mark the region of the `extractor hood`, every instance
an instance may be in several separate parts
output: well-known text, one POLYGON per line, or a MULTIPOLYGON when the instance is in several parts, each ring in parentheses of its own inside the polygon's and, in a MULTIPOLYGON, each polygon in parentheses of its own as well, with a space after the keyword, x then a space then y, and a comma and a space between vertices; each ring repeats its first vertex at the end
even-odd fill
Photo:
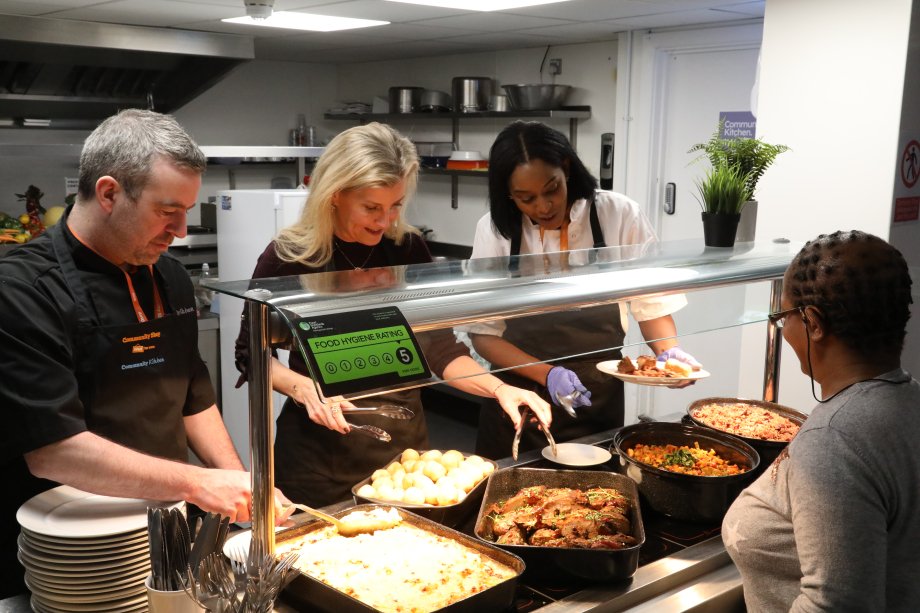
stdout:
POLYGON ((167 113, 173 111, 214 84, 237 64, 254 59, 253 37, 183 30, 6 15, 0 14, 0 123, 9 126, 49 125, 53 127, 79 127, 75 124, 94 125, 123 108, 148 108, 167 113))

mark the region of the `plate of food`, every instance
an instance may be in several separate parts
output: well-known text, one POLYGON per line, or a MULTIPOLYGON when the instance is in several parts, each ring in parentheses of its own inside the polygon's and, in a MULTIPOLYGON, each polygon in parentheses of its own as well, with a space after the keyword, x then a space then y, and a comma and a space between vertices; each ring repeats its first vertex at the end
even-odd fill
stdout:
POLYGON ((694 381, 708 377, 710 373, 704 370, 693 370, 688 364, 669 358, 666 362, 658 362, 654 356, 644 355, 634 359, 627 356, 619 360, 609 360, 598 363, 597 368, 602 371, 624 381, 643 385, 664 386, 677 386, 689 381, 694 381))

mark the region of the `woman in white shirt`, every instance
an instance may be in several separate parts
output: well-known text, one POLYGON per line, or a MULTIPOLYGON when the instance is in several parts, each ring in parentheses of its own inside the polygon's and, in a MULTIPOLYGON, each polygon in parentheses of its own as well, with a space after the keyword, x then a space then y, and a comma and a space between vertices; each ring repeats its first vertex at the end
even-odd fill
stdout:
MULTIPOLYGON (((597 190, 597 183, 563 134, 539 122, 515 121, 500 132, 489 153, 489 212, 478 221, 472 258, 535 254, 627 245, 636 253, 658 239, 636 203, 622 194, 597 190)), ((557 440, 567 440, 624 424, 623 383, 595 369, 598 361, 620 357, 616 350, 563 360, 552 359, 622 346, 626 325, 625 315, 616 304, 471 326, 466 329, 477 352, 496 369, 528 364, 498 376, 517 386, 537 388, 554 403, 553 432, 557 440), (560 410, 558 397, 576 392, 577 420, 560 410)), ((677 346, 676 329, 671 314, 686 305, 684 296, 671 296, 630 304, 630 309, 651 349, 662 360, 673 358, 699 369, 697 361, 677 346)), ((482 406, 476 452, 493 458, 507 455, 515 429, 490 406, 482 406)), ((523 432, 521 451, 545 445, 545 439, 535 429, 523 432)))

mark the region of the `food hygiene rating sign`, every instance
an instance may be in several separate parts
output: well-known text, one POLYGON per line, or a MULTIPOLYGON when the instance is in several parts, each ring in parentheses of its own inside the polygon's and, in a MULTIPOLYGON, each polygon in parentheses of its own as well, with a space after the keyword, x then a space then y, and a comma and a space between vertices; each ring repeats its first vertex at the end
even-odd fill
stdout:
POLYGON ((326 396, 344 395, 384 387, 390 387, 412 381, 431 378, 430 371, 411 329, 401 312, 395 307, 382 308, 304 318, 295 321, 295 327, 302 353, 320 379, 320 386, 326 396))

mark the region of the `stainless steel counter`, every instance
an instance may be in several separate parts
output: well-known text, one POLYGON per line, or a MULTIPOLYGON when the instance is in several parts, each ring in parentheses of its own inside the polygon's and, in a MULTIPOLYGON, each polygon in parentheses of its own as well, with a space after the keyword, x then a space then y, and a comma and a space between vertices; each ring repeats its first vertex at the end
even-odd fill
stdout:
MULTIPOLYGON (((699 543, 683 548, 655 561, 640 566, 628 582, 587 583, 580 589, 561 597, 555 596, 556 588, 542 585, 539 580, 529 580, 525 574, 523 582, 529 591, 546 604, 515 608, 528 613, 643 612, 665 613, 692 612, 699 613, 732 613, 745 611, 740 574, 725 550, 720 536, 716 535, 699 543)), ((518 462, 508 458, 497 461, 499 468, 533 465, 544 461, 540 450, 520 454, 518 462)), ((616 430, 612 430, 577 439, 580 443, 606 445, 616 430)), ((332 513, 351 507, 354 501, 347 501, 325 508, 332 513)), ((474 518, 457 529, 471 534, 474 518)), ((294 516, 301 521, 312 521, 309 516, 294 516)), ((283 596, 278 610, 286 612, 283 596)), ((647 541, 645 546, 653 546, 647 541)))

